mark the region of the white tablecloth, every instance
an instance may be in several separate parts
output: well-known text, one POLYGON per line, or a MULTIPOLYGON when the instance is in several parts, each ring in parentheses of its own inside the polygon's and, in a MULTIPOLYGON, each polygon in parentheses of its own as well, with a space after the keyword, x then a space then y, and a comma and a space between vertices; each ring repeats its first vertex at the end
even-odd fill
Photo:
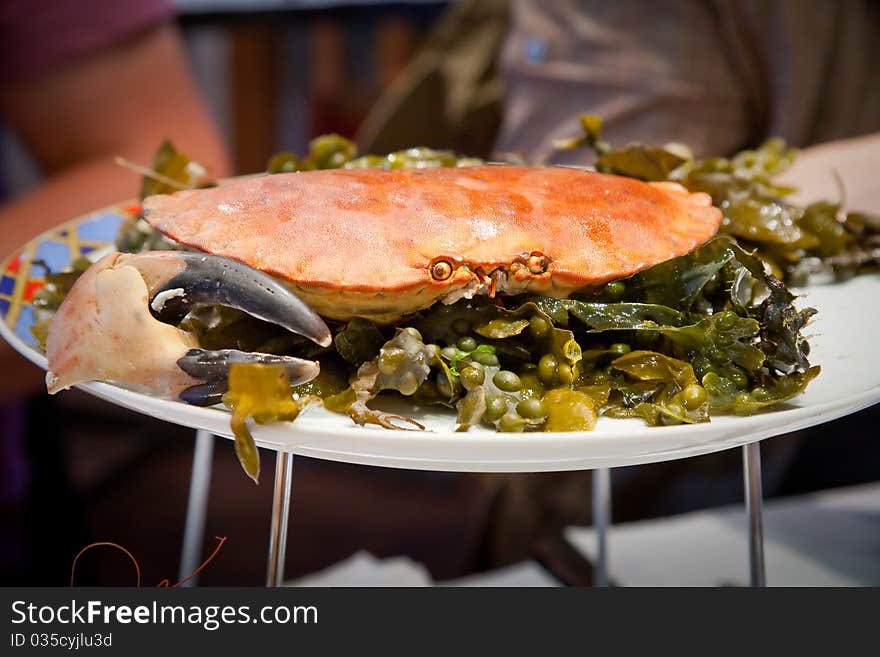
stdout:
MULTIPOLYGON (((768 586, 880 586, 880 483, 766 502, 764 520, 766 573, 768 586)), ((620 585, 688 585, 695 586, 746 585, 748 581, 748 536, 745 513, 741 506, 693 513, 662 520, 624 524, 612 528, 609 538, 609 572, 620 585)), ((596 552, 595 534, 587 528, 569 528, 566 537, 586 555, 592 557, 596 552)))
MULTIPOLYGON (((880 586, 880 483, 867 485, 826 491, 817 494, 773 500, 764 504, 765 554, 768 586, 880 586)), ((609 538, 609 562, 611 578, 620 586, 703 586, 748 585, 748 536, 744 508, 739 506, 692 513, 674 517, 612 526, 609 538)), ((426 568, 404 557, 380 560, 366 553, 358 553, 347 560, 290 584, 329 586, 556 586, 557 582, 535 562, 526 562, 504 569, 451 581, 433 583, 426 568)), ((573 527, 564 532, 569 541, 591 559, 595 557, 596 539, 591 528, 573 527)))

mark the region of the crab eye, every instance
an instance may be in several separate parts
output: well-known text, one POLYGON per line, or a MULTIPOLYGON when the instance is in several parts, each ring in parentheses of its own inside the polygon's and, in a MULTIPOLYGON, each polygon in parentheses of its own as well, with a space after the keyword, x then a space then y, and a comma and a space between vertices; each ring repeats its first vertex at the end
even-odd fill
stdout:
POLYGON ((441 260, 434 263, 431 267, 430 271, 432 279, 440 281, 448 279, 451 275, 453 270, 452 265, 447 261, 441 260))

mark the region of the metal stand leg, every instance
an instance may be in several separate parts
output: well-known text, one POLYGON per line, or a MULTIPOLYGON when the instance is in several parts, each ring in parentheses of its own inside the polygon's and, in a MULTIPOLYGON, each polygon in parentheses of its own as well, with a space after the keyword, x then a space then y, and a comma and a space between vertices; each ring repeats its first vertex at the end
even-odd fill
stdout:
POLYGON ((749 523, 749 532, 750 582, 752 587, 766 587, 766 577, 764 560, 763 537, 763 503, 760 454, 760 442, 755 442, 743 446, 744 486, 746 511, 749 523))
POLYGON ((593 525, 597 533, 597 559, 595 567, 595 587, 608 587, 608 562, 607 535, 611 520, 611 476, 609 468, 598 468, 593 471, 592 482, 593 525))
MULTIPOLYGON (((189 577, 200 565, 211 477, 214 436, 207 431, 197 430, 196 436, 183 542, 178 581, 182 581, 189 577)), ((197 575, 181 584, 185 587, 195 586, 198 579, 197 575)))
POLYGON ((292 480, 293 453, 277 452, 276 460, 275 483, 273 501, 267 569, 267 587, 280 587, 284 577, 284 570, 292 480))

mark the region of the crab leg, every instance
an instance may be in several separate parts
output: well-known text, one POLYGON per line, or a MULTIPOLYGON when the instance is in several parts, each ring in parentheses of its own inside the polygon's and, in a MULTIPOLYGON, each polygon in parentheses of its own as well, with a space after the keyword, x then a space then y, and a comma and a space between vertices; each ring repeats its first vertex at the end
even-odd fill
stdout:
POLYGON ((50 394, 87 380, 111 380, 155 389, 188 402, 206 404, 214 403, 225 390, 228 365, 243 362, 274 363, 283 365, 294 385, 314 378, 319 370, 316 362, 290 357, 248 353, 234 350, 208 351, 199 349, 194 336, 165 322, 177 323, 191 309, 200 305, 226 305, 279 325, 327 347, 332 336, 322 320, 285 287, 267 275, 241 263, 208 254, 170 251, 127 255, 113 253, 101 259, 80 277, 51 321, 47 341, 48 364, 47 385, 50 394))

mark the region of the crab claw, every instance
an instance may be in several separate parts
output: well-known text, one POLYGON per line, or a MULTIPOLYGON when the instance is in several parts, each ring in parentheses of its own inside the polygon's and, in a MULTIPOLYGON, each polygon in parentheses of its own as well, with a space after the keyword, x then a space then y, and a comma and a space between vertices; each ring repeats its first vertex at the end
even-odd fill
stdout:
POLYGON ((165 322, 178 322, 191 309, 200 305, 226 305, 281 326, 327 347, 332 339, 326 324, 288 289, 267 275, 240 263, 208 254, 170 251, 135 254, 109 254, 90 267, 78 280, 50 322, 46 345, 48 361, 47 387, 50 394, 84 381, 111 380, 156 389, 189 403, 214 404, 225 389, 228 366, 240 362, 278 363, 284 366, 293 384, 307 382, 319 373, 317 362, 230 350, 212 352, 199 349, 194 336, 165 322))
POLYGON ((293 357, 240 351, 231 349, 211 351, 199 349, 191 349, 177 361, 177 365, 186 373, 205 382, 185 389, 178 394, 181 400, 194 405, 205 406, 220 402, 222 395, 228 390, 228 372, 230 364, 247 363, 279 365, 283 367, 292 385, 298 385, 314 379, 319 373, 318 363, 293 357))
POLYGON ((296 296, 274 278, 249 266, 227 258, 203 253, 170 251, 166 252, 150 252, 132 255, 120 255, 115 266, 131 265, 140 271, 150 290, 151 307, 160 320, 176 324, 194 307, 210 305, 223 305, 241 310, 257 318, 280 325, 290 331, 306 337, 323 346, 329 346, 332 340, 330 332, 324 321, 296 296))

